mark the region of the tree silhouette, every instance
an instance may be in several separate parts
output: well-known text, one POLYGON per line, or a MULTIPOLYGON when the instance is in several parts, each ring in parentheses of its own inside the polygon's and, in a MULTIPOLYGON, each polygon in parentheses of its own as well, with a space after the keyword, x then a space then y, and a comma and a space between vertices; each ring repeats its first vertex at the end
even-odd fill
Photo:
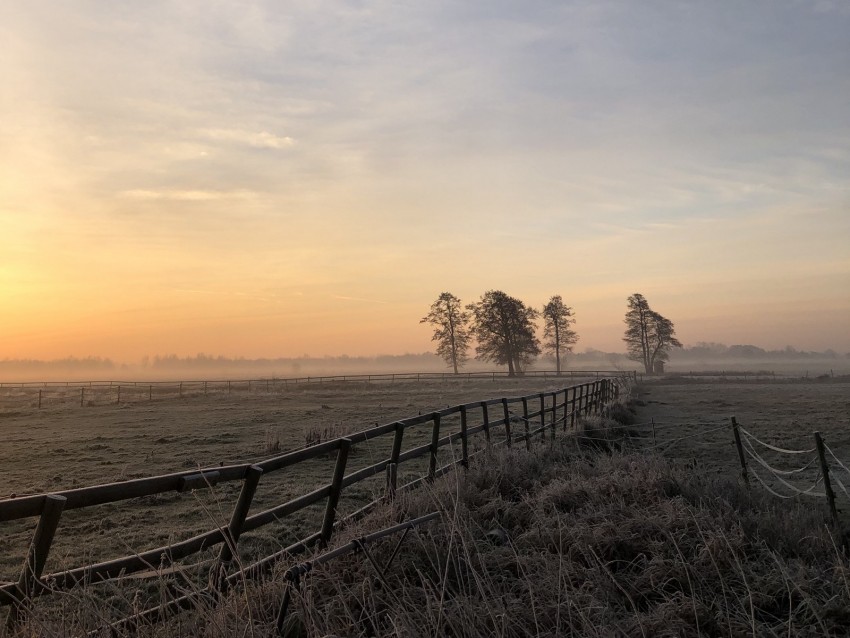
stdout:
POLYGON ((468 359, 467 353, 471 337, 469 326, 470 315, 462 306, 460 300, 451 293, 443 292, 431 306, 429 313, 419 323, 428 323, 434 326, 434 333, 431 340, 437 342, 437 354, 449 365, 453 367, 454 373, 458 375, 459 369, 468 359))
POLYGON ((542 313, 544 321, 544 341, 543 345, 545 351, 555 355, 557 375, 561 373, 561 353, 572 352, 573 346, 578 340, 578 335, 570 326, 575 323, 572 308, 564 304, 560 295, 554 295, 543 308, 542 313))
POLYGON ((472 331, 477 340, 476 353, 478 359, 494 362, 501 365, 507 365, 509 376, 521 375, 525 368, 540 352, 539 342, 534 334, 535 328, 534 321, 540 313, 519 300, 497 290, 486 291, 479 302, 466 306, 473 313, 473 324, 472 331))
POLYGON ((636 293, 627 298, 628 310, 625 316, 626 329, 624 339, 627 345, 629 358, 643 364, 647 374, 651 374, 655 370, 657 362, 667 361, 669 357, 669 348, 683 346, 676 337, 673 322, 651 309, 646 299, 640 293, 636 293))

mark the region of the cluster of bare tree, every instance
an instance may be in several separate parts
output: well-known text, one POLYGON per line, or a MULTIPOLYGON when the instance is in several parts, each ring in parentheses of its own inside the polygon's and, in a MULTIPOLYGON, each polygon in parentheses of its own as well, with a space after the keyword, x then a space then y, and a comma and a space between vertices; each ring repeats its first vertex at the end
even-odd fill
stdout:
MULTIPOLYGON (((491 290, 484 293, 478 302, 463 305, 460 299, 448 292, 443 292, 431 306, 430 311, 420 322, 434 325, 433 341, 437 342, 436 353, 457 373, 469 357, 470 344, 475 340, 476 358, 507 366, 510 376, 521 374, 537 355, 546 352, 555 358, 557 373, 561 373, 562 357, 571 351, 579 336, 572 327, 576 320, 571 307, 565 305, 560 295, 555 295, 539 310, 499 290, 491 290), (542 347, 536 335, 535 321, 542 316, 544 322, 542 347)), ((643 364, 647 373, 658 371, 669 358, 669 349, 683 345, 676 338, 672 322, 650 308, 646 299, 637 292, 628 298, 628 310, 625 317, 626 328, 625 337, 629 358, 643 364)))
POLYGON ((571 351, 579 336, 570 326, 575 323, 572 308, 564 304, 561 297, 556 294, 540 311, 499 290, 491 290, 484 293, 479 301, 465 306, 451 293, 443 292, 432 305, 429 313, 420 321, 434 326, 433 341, 437 341, 437 352, 456 373, 469 357, 468 351, 474 337, 476 344, 476 358, 507 366, 510 376, 520 374, 543 351, 550 353, 555 357, 558 372, 560 373, 562 356, 571 351), (543 346, 535 334, 535 322, 541 315, 544 321, 543 346))
POLYGON ((652 310, 643 295, 636 293, 627 298, 628 310, 625 317, 626 329, 624 339, 626 343, 629 358, 643 364, 647 374, 663 371, 663 363, 669 359, 669 350, 673 347, 683 347, 676 337, 673 323, 659 313, 652 310))

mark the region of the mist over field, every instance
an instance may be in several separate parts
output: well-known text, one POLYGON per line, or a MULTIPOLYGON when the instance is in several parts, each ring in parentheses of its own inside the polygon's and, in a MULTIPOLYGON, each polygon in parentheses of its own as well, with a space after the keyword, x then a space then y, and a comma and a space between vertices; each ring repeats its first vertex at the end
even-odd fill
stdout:
MULTIPOLYGON (((450 372, 445 362, 433 352, 367 357, 342 356, 324 357, 233 358, 201 354, 184 357, 173 355, 148 357, 139 362, 124 363, 103 358, 69 358, 54 360, 0 360, 0 382, 119 380, 158 380, 280 378, 319 376, 429 372, 450 372)), ((780 350, 765 350, 756 346, 708 343, 671 351, 667 371, 671 373, 709 371, 746 372, 772 372, 786 376, 813 377, 825 374, 841 375, 850 373, 850 354, 829 350, 818 352, 800 351, 790 347, 780 350)), ((625 353, 588 349, 568 356, 564 371, 597 370, 640 370, 640 365, 627 357, 625 353)), ((502 367, 472 359, 460 370, 464 372, 501 371, 502 367)), ((553 357, 543 355, 528 367, 530 371, 555 369, 553 357)))

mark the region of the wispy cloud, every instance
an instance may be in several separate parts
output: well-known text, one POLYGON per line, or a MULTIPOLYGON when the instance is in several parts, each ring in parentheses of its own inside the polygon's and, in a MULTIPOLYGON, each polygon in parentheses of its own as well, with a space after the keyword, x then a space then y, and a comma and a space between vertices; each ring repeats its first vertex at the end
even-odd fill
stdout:
POLYGON ((388 304, 389 302, 382 300, 364 298, 348 296, 336 295, 332 295, 332 298, 341 300, 350 301, 379 304, 388 304))
POLYGON ((222 141, 245 145, 256 148, 274 149, 279 150, 288 148, 294 145, 295 141, 292 137, 277 135, 266 131, 254 132, 236 129, 209 129, 201 131, 201 135, 215 141, 222 141))
POLYGON ((182 190, 156 190, 135 189, 120 192, 121 196, 133 199, 148 200, 167 200, 193 202, 207 202, 225 200, 250 200, 256 198, 257 194, 251 191, 244 190, 224 191, 182 190))

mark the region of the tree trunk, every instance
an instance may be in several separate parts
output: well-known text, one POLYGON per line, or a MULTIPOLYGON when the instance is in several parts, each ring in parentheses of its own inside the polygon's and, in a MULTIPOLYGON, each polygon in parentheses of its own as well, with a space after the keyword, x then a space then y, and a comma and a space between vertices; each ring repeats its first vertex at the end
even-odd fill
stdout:
POLYGON ((559 329, 558 324, 556 319, 554 323, 555 331, 555 343, 556 365, 557 376, 561 376, 560 348, 560 340, 559 329))

